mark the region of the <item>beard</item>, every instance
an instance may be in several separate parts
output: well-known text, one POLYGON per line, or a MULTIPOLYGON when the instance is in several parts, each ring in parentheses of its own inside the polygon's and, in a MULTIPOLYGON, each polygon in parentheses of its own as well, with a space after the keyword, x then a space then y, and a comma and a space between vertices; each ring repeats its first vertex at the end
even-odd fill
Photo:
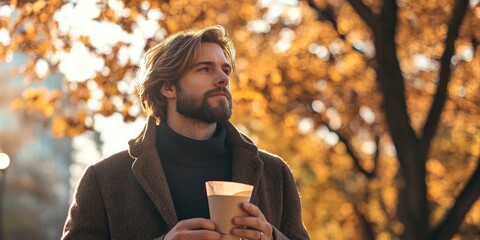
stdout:
POLYGON ((179 113, 186 117, 204 122, 209 123, 219 122, 228 120, 232 114, 232 98, 229 90, 225 88, 218 88, 207 91, 200 100, 194 97, 186 95, 178 83, 176 91, 177 95, 177 101, 176 105, 178 113, 179 113), (214 93, 220 91, 222 91, 226 93, 227 102, 223 101, 219 106, 215 107, 211 106, 208 101, 209 96, 214 93))

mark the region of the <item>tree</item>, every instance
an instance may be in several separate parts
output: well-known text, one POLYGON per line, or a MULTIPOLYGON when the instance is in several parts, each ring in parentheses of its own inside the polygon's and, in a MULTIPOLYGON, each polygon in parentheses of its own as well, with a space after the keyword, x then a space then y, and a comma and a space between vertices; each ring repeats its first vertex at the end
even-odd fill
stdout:
POLYGON ((160 3, 156 1, 99 1, 89 18, 76 21, 94 23, 86 30, 69 22, 68 16, 89 6, 58 1, 17 2, 15 6, 19 14, 1 21, 11 37, 9 44, 2 44, 0 54, 6 61, 13 51, 22 51, 32 55, 32 60, 23 67, 24 73, 39 82, 50 72, 60 71, 65 74, 64 89, 49 92, 44 89, 26 89, 22 99, 13 103, 16 107, 40 113, 50 118, 56 135, 74 135, 92 128, 96 114, 110 115, 118 111, 128 121, 140 116, 132 79, 136 76, 139 54, 169 33, 182 29, 219 23, 227 27, 236 43, 237 50, 236 75, 232 81, 235 103, 234 121, 263 147, 283 156, 292 167, 302 194, 305 222, 313 239, 389 238, 420 239, 449 239, 455 235, 467 239, 477 234, 480 225, 479 178, 480 135, 476 121, 480 113, 479 98, 475 92, 479 85, 478 52, 479 4, 469 6, 466 0, 448 1, 335 1, 311 0, 293 4, 261 5, 266 1, 238 1, 234 4, 215 0, 193 2, 177 0, 160 3), (91 62, 99 62, 98 66, 89 67, 85 63, 83 75, 68 74, 68 53, 86 51, 91 62), (118 27, 108 43, 103 43, 90 32, 99 32, 110 23, 118 27))
MULTIPOLYGON (((432 34, 444 40, 443 44, 435 52, 439 57, 438 75, 430 78, 435 81, 435 88, 432 92, 432 101, 426 109, 428 113, 422 126, 416 129, 411 122, 407 101, 405 82, 413 78, 408 70, 402 71, 400 54, 412 52, 421 52, 425 49, 405 50, 401 49, 405 40, 403 35, 405 30, 416 30, 414 24, 402 23, 402 15, 407 15, 406 11, 412 9, 415 15, 415 6, 407 2, 384 1, 382 4, 372 3, 372 7, 367 6, 363 1, 351 0, 350 5, 368 27, 375 50, 375 55, 372 67, 376 73, 376 81, 383 98, 382 107, 386 123, 397 153, 398 160, 401 168, 400 177, 402 184, 398 197, 398 214, 404 226, 403 238, 408 239, 451 239, 464 219, 465 215, 478 198, 480 194, 480 163, 476 168, 441 223, 431 227, 430 220, 430 211, 427 190, 427 175, 426 164, 431 154, 432 146, 448 96, 448 85, 452 77, 451 73, 458 63, 451 63, 455 52, 455 41, 470 41, 474 52, 478 44, 478 38, 464 28, 463 35, 459 40, 459 31, 467 11, 468 1, 457 0, 453 6, 443 6, 445 14, 450 19, 433 19, 442 24, 439 29, 443 28, 441 35, 432 34), (400 8, 399 4, 411 5, 400 8)), ((330 21, 338 30, 335 7, 330 5, 321 10, 315 1, 309 1, 309 5, 321 14, 323 10, 330 21)), ((360 167, 360 171, 370 174, 360 167)), ((355 161, 356 157, 352 152, 352 157, 355 161)))

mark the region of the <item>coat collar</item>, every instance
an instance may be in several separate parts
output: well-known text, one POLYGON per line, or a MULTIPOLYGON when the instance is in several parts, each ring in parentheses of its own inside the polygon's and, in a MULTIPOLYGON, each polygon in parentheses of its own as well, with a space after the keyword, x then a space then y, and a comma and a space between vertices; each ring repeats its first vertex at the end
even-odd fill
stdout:
MULTIPOLYGON (((143 130, 138 137, 129 141, 129 153, 135 160, 132 166, 132 170, 139 183, 152 201, 169 227, 173 228, 178 221, 173 202, 161 162, 159 158, 156 146, 156 127, 157 123, 155 117, 149 116, 146 124, 143 130)), ((256 188, 258 185, 261 173, 263 169, 263 163, 258 157, 258 149, 248 137, 240 133, 231 122, 227 121, 222 123, 226 126, 228 140, 232 145, 232 181, 254 185, 254 191, 252 195, 252 201, 256 196, 256 188)))
POLYGON ((258 148, 254 144, 252 140, 245 135, 239 132, 231 122, 227 121, 222 123, 226 126, 227 132, 227 137, 232 145, 232 181, 237 182, 253 185, 254 189, 251 199, 254 199, 256 195, 256 191, 260 178, 261 174, 263 170, 263 162, 259 159, 258 154, 258 148))
POLYGON ((156 120, 152 117, 148 117, 146 125, 140 135, 135 139, 129 140, 129 153, 135 160, 132 166, 132 170, 139 183, 152 201, 162 216, 169 228, 173 228, 178 221, 168 185, 167 180, 163 172, 163 168, 159 159, 158 153, 155 146, 156 142, 156 120))

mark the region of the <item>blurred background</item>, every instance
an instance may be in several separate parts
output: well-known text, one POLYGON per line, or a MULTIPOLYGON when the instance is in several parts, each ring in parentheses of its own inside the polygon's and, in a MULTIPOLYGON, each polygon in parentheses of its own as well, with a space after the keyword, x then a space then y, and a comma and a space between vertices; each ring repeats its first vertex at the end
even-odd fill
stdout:
POLYGON ((74 187, 85 167, 127 147, 127 141, 139 134, 145 121, 134 87, 140 78, 142 57, 146 50, 170 34, 182 29, 220 24, 229 30, 237 48, 236 73, 231 80, 234 103, 233 122, 260 146, 283 157, 294 173, 302 198, 304 223, 313 239, 480 239, 480 121, 480 58, 478 48, 480 37, 480 6, 478 0, 396 1, 366 0, 245 0, 231 1, 219 0, 121 1, 117 0, 51 1, 29 1, 14 0, 0 2, 0 239, 60 239, 74 187))

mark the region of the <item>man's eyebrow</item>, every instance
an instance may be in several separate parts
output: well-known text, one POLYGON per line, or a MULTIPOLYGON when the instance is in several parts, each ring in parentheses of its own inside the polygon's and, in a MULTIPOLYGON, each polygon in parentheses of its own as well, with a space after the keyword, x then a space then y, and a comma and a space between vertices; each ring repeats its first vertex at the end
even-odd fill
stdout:
MULTIPOLYGON (((199 62, 195 63, 193 67, 195 67, 201 65, 207 65, 212 66, 210 65, 215 65, 215 63, 211 61, 201 61, 203 62, 199 62)), ((232 67, 229 63, 225 63, 221 65, 223 66, 221 67, 227 67, 232 68, 232 67)))

